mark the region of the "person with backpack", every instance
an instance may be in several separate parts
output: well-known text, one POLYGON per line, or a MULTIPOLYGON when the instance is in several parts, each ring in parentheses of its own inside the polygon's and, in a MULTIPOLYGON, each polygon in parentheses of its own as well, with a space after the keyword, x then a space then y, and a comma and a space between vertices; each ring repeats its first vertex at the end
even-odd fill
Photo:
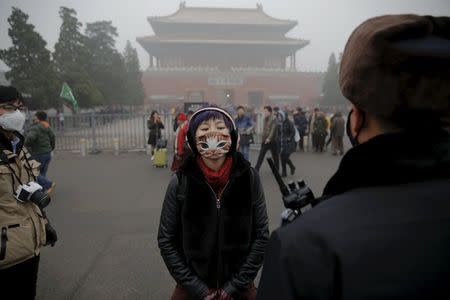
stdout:
POLYGON ((176 300, 198 299, 205 300, 217 299, 222 300, 240 299, 248 300, 256 298, 255 278, 263 262, 265 249, 268 238, 268 220, 263 189, 258 174, 237 150, 238 130, 231 116, 225 110, 215 107, 209 107, 198 110, 192 115, 187 132, 187 138, 193 154, 187 157, 180 168, 173 176, 168 186, 161 213, 158 235, 158 244, 166 266, 177 284, 171 299, 176 300))

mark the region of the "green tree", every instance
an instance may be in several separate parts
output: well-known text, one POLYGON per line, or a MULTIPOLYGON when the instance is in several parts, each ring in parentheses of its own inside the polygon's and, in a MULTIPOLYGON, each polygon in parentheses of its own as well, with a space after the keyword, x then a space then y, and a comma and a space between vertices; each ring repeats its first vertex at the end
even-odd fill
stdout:
POLYGON ((321 103, 324 106, 342 106, 346 104, 346 100, 342 95, 340 89, 338 81, 339 65, 336 60, 335 54, 332 53, 329 59, 327 72, 325 75, 323 87, 323 95, 321 103))
POLYGON ((32 100, 30 106, 34 108, 47 108, 51 106, 56 106, 58 102, 58 84, 53 64, 52 64, 50 51, 46 47, 46 42, 39 33, 35 31, 34 26, 28 22, 29 16, 18 8, 12 7, 12 13, 8 19, 9 26, 8 33, 12 41, 12 46, 7 49, 0 50, 0 58, 11 69, 5 74, 7 79, 11 81, 12 85, 19 89, 23 93, 31 95, 32 100))
POLYGON ((86 43, 91 61, 89 67, 90 73, 96 84, 103 95, 107 104, 123 104, 127 98, 127 90, 126 71, 124 61, 121 55, 115 48, 115 38, 118 36, 117 29, 113 26, 111 21, 100 21, 92 23, 88 23, 85 32, 87 38, 86 43))
POLYGON ((144 97, 144 92, 142 82, 142 74, 140 68, 138 57, 136 49, 132 47, 130 41, 127 41, 123 56, 125 64, 127 81, 127 86, 129 103, 135 105, 142 105, 144 97))
POLYGON ((78 21, 76 11, 73 9, 65 7, 60 7, 59 14, 62 20, 58 42, 55 45, 55 50, 53 56, 60 80, 60 82, 67 82, 71 87, 75 97, 79 102, 80 106, 86 107, 103 104, 104 100, 104 96, 98 88, 89 71, 89 67, 91 62, 90 54, 87 45, 87 38, 80 31, 82 24, 78 21))

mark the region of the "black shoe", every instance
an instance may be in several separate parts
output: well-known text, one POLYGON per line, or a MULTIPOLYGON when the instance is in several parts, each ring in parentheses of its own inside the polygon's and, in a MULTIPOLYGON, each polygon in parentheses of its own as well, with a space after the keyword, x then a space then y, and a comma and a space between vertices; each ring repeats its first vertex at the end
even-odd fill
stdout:
POLYGON ((296 168, 294 167, 292 168, 291 169, 291 175, 294 175, 295 173, 296 168))

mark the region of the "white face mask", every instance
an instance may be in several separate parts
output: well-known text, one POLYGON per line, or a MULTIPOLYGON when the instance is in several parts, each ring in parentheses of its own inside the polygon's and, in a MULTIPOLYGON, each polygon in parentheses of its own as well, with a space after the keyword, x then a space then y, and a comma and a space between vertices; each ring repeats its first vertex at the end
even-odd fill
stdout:
POLYGON ((0 128, 1 126, 4 130, 11 131, 17 131, 21 132, 25 123, 26 118, 24 114, 18 110, 17 110, 13 112, 7 112, 0 116, 0 128))

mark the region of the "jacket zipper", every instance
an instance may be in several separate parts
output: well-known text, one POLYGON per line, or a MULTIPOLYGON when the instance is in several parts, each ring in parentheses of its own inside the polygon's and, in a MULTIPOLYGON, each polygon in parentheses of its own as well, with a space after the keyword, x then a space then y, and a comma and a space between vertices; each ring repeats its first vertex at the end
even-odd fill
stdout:
POLYGON ((7 234, 7 227, 2 227, 1 232, 1 238, 0 255, 0 260, 4 260, 6 255, 6 244, 8 239, 7 234))
POLYGON ((217 239, 218 243, 217 252, 217 273, 218 271, 216 278, 216 288, 218 289, 220 288, 219 283, 219 279, 220 259, 220 217, 221 199, 230 181, 228 180, 221 192, 218 198, 211 186, 207 183, 206 183, 212 192, 216 200, 217 216, 217 221, 218 219, 217 226, 217 239))

